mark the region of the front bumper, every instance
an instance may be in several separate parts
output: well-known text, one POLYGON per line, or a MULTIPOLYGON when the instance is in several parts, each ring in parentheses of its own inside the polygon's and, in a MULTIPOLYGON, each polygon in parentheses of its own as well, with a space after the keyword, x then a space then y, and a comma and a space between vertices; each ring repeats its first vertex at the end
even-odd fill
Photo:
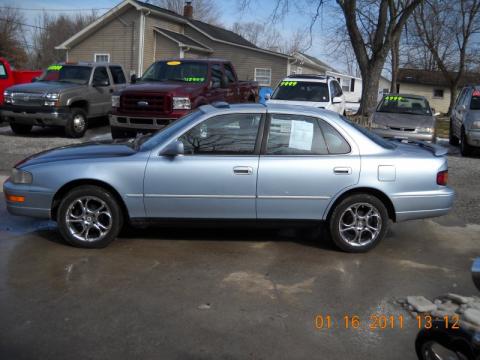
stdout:
POLYGON ((465 135, 466 135, 467 142, 470 146, 479 147, 480 147, 480 130, 469 130, 471 131, 467 131, 465 135))
POLYGON ((33 187, 29 185, 14 184, 8 180, 3 185, 3 191, 5 196, 10 195, 23 196, 26 200, 21 203, 8 201, 6 197, 6 205, 7 211, 11 214, 38 218, 51 219, 51 206, 54 194, 42 191, 38 191, 33 187))
POLYGON ((435 133, 420 133, 408 131, 400 131, 388 129, 371 128, 370 130, 380 136, 386 138, 390 138, 410 140, 418 141, 435 142, 435 133))
POLYGON ((167 126, 174 121, 187 114, 190 110, 186 110, 184 111, 176 111, 173 113, 163 116, 156 116, 152 114, 151 116, 145 116, 125 115, 117 113, 110 114, 109 118, 110 120, 110 124, 112 127, 121 128, 127 130, 129 129, 134 130, 158 130, 163 128, 167 126))
POLYGON ((50 108, 46 107, 32 107, 18 106, 4 105, 1 111, 1 115, 4 121, 14 123, 42 126, 65 126, 67 121, 71 115, 69 107, 54 107, 50 108))
POLYGON ((391 196, 391 199, 395 209, 397 222, 408 220, 435 217, 447 214, 452 208, 455 195, 455 191, 447 186, 437 190, 420 192, 406 193, 398 193, 391 196))

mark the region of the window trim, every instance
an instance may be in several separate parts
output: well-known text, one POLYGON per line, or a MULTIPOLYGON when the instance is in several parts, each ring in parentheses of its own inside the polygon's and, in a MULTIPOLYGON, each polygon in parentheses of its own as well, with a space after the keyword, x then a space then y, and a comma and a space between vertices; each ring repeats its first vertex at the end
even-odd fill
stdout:
POLYGON ((271 86, 272 80, 272 68, 254 68, 254 81, 255 81, 259 82, 259 86, 271 86), (264 70, 269 71, 270 75, 269 76, 269 82, 264 84, 260 84, 260 83, 257 79, 257 70, 264 70))
POLYGON ((107 59, 106 63, 109 63, 111 58, 110 55, 110 53, 94 53, 93 59, 94 63, 105 63, 102 61, 98 61, 96 60, 97 56, 107 56, 108 60, 107 59))

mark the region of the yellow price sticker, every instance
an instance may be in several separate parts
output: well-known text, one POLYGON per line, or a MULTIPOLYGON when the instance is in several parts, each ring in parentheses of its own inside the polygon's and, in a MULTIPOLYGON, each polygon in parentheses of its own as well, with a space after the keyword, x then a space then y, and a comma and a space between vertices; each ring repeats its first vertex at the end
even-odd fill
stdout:
POLYGON ((182 63, 179 61, 169 61, 168 60, 167 65, 172 66, 180 65, 182 63))
POLYGON ((47 70, 53 71, 57 71, 61 70, 63 66, 59 65, 52 65, 48 67, 47 70))

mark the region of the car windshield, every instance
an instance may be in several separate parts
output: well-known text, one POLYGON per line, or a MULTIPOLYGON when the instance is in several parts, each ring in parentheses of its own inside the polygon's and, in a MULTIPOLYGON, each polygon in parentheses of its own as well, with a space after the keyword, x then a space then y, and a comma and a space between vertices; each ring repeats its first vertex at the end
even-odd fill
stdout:
POLYGON ((396 148, 396 146, 393 142, 389 141, 363 127, 358 124, 353 122, 347 118, 339 115, 343 120, 356 129, 360 132, 378 145, 386 149, 392 150, 396 148))
POLYGON ((87 66, 63 65, 50 65, 46 70, 39 79, 38 81, 53 82, 64 82, 80 84, 88 84, 92 68, 87 66))
POLYGON ((149 151, 161 144, 164 140, 168 138, 175 133, 184 126, 193 121, 204 114, 203 110, 198 109, 194 111, 173 122, 166 127, 156 132, 139 146, 139 151, 149 151))
POLYGON ((470 109, 473 110, 480 110, 480 91, 479 89, 475 89, 472 94, 472 96, 470 104, 470 109))
POLYGON ((290 81, 286 80, 281 82, 272 95, 271 99, 282 100, 300 101, 319 102, 329 102, 329 95, 328 86, 326 83, 316 82, 308 82, 290 81))
POLYGON ((138 81, 174 81, 194 83, 206 83, 208 76, 208 65, 202 62, 186 61, 188 62, 176 61, 161 61, 153 64, 148 68, 143 76, 138 81))
POLYGON ((395 113, 399 113, 417 115, 432 115, 429 104, 426 99, 418 97, 412 97, 400 95, 386 95, 381 101, 377 109, 378 112, 395 113))

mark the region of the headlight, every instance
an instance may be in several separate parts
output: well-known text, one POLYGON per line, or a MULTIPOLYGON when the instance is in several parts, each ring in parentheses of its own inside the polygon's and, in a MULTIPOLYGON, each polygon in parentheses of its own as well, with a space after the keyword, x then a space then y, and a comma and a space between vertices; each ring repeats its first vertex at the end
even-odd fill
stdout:
POLYGON ((111 99, 112 105, 112 107, 116 108, 120 107, 120 96, 118 95, 112 95, 111 99))
POLYGON ((480 130, 480 120, 476 120, 478 121, 474 121, 471 126, 471 129, 478 130, 480 130))
POLYGON ((423 128, 418 128, 417 131, 419 133, 432 133, 434 132, 434 128, 432 127, 421 127, 423 128))
POLYGON ((386 130, 389 129, 388 126, 381 124, 377 124, 379 123, 372 122, 371 124, 371 128, 374 129, 382 129, 386 130))
POLYGON ((3 93, 5 103, 11 104, 12 102, 12 93, 11 91, 5 90, 3 93))
POLYGON ((58 105, 59 94, 57 93, 47 93, 45 96, 45 100, 44 105, 47 106, 54 106, 58 105))
POLYGON ((173 97, 173 104, 172 108, 175 110, 184 109, 191 109, 191 103, 189 98, 187 97, 173 97))
POLYGON ((33 180, 32 174, 26 171, 15 168, 13 168, 11 172, 10 181, 15 184, 31 184, 33 180))

